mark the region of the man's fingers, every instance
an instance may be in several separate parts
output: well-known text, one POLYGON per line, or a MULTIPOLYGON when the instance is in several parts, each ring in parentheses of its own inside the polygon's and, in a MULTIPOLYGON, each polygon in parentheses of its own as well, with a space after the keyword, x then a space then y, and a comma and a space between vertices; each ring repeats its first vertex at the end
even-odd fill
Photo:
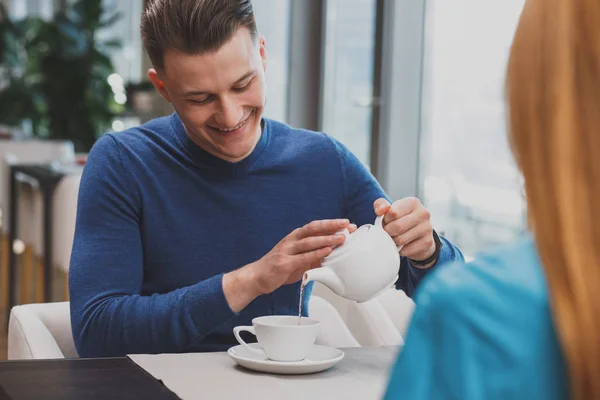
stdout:
POLYGON ((393 238, 397 246, 406 246, 417 240, 431 236, 433 231, 430 221, 426 221, 410 229, 401 235, 395 236, 393 238))
POLYGON ((422 223, 429 220, 424 214, 417 211, 392 221, 385 225, 384 229, 389 235, 393 237, 405 234, 422 223))
POLYGON ((304 253, 323 248, 328 247, 333 247, 341 245, 345 239, 345 235, 341 234, 336 234, 332 235, 322 236, 317 236, 305 238, 298 241, 293 244, 292 254, 297 254, 304 253))
POLYGON ((384 219, 384 225, 410 214, 421 205, 420 200, 416 198, 412 197, 407 197, 409 198, 404 198, 395 202, 386 213, 384 219))
POLYGON ((415 260, 423 260, 431 256, 435 250, 435 244, 433 236, 419 239, 402 248, 400 252, 401 255, 415 260))
POLYGON ((312 269, 320 268, 322 260, 318 260, 308 265, 303 265, 293 272, 290 276, 286 282, 287 283, 294 283, 299 281, 304 278, 303 277, 306 272, 312 269))
POLYGON ((379 216, 384 214, 389 210, 391 205, 390 204, 387 200, 383 198, 378 198, 380 199, 375 200, 374 204, 373 204, 376 215, 379 216))
POLYGON ((350 221, 346 219, 336 219, 334 220, 321 220, 313 221, 301 228, 295 230, 293 236, 297 239, 301 239, 313 236, 318 236, 326 234, 332 234, 343 229, 348 227, 350 221))
POLYGON ((299 254, 294 257, 296 262, 294 264, 302 268, 306 268, 308 266, 313 266, 317 262, 321 263, 321 260, 331 253, 332 249, 331 247, 322 248, 315 250, 299 254))

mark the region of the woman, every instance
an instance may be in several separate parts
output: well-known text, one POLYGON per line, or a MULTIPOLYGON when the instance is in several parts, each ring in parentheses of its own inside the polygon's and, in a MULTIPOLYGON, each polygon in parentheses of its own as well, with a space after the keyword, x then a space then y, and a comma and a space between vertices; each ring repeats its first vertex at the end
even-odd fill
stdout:
POLYGON ((479 257, 473 263, 443 267, 425 281, 416 298, 417 307, 402 351, 391 376, 386 399, 428 399, 600 399, 600 0, 527 0, 511 51, 507 79, 507 93, 510 121, 510 141, 518 165, 525 179, 530 235, 517 243, 479 257))

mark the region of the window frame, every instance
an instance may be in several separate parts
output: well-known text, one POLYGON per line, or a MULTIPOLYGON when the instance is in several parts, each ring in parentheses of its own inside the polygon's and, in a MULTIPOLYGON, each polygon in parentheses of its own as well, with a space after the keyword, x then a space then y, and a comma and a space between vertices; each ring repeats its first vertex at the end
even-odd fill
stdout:
POLYGON ((419 195, 419 183, 422 93, 424 60, 426 0, 380 0, 379 9, 382 17, 380 76, 377 80, 380 85, 379 127, 375 133, 376 155, 374 162, 376 162, 376 176, 384 189, 393 200, 419 195))

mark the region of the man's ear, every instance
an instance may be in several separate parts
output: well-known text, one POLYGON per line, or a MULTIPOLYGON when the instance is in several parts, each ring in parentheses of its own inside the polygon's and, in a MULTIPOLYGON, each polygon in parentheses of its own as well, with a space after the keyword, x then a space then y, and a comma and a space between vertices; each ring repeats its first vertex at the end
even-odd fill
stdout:
POLYGON ((156 70, 152 68, 148 70, 148 76, 152 83, 155 88, 166 101, 170 103, 171 101, 170 97, 166 89, 165 88, 164 82, 160 79, 159 75, 156 70))
POLYGON ((260 36, 259 39, 259 50, 262 62, 264 72, 265 70, 266 72, 267 62, 266 43, 264 36, 260 36))

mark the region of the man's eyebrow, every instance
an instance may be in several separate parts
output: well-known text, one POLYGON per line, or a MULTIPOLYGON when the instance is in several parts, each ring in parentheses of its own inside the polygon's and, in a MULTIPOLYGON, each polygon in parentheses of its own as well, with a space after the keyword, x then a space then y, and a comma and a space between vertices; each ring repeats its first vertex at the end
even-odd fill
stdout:
POLYGON ((235 84, 240 83, 250 77, 255 74, 256 71, 252 70, 253 71, 249 71, 246 73, 234 83, 237 83, 235 84))
MULTIPOLYGON (((208 93, 203 91, 191 90, 189 91, 184 92, 183 96, 186 97, 193 96, 206 95, 210 93, 208 93)), ((254 70, 250 71, 249 71, 237 80, 234 84, 237 84, 245 80, 255 74, 254 70)))

